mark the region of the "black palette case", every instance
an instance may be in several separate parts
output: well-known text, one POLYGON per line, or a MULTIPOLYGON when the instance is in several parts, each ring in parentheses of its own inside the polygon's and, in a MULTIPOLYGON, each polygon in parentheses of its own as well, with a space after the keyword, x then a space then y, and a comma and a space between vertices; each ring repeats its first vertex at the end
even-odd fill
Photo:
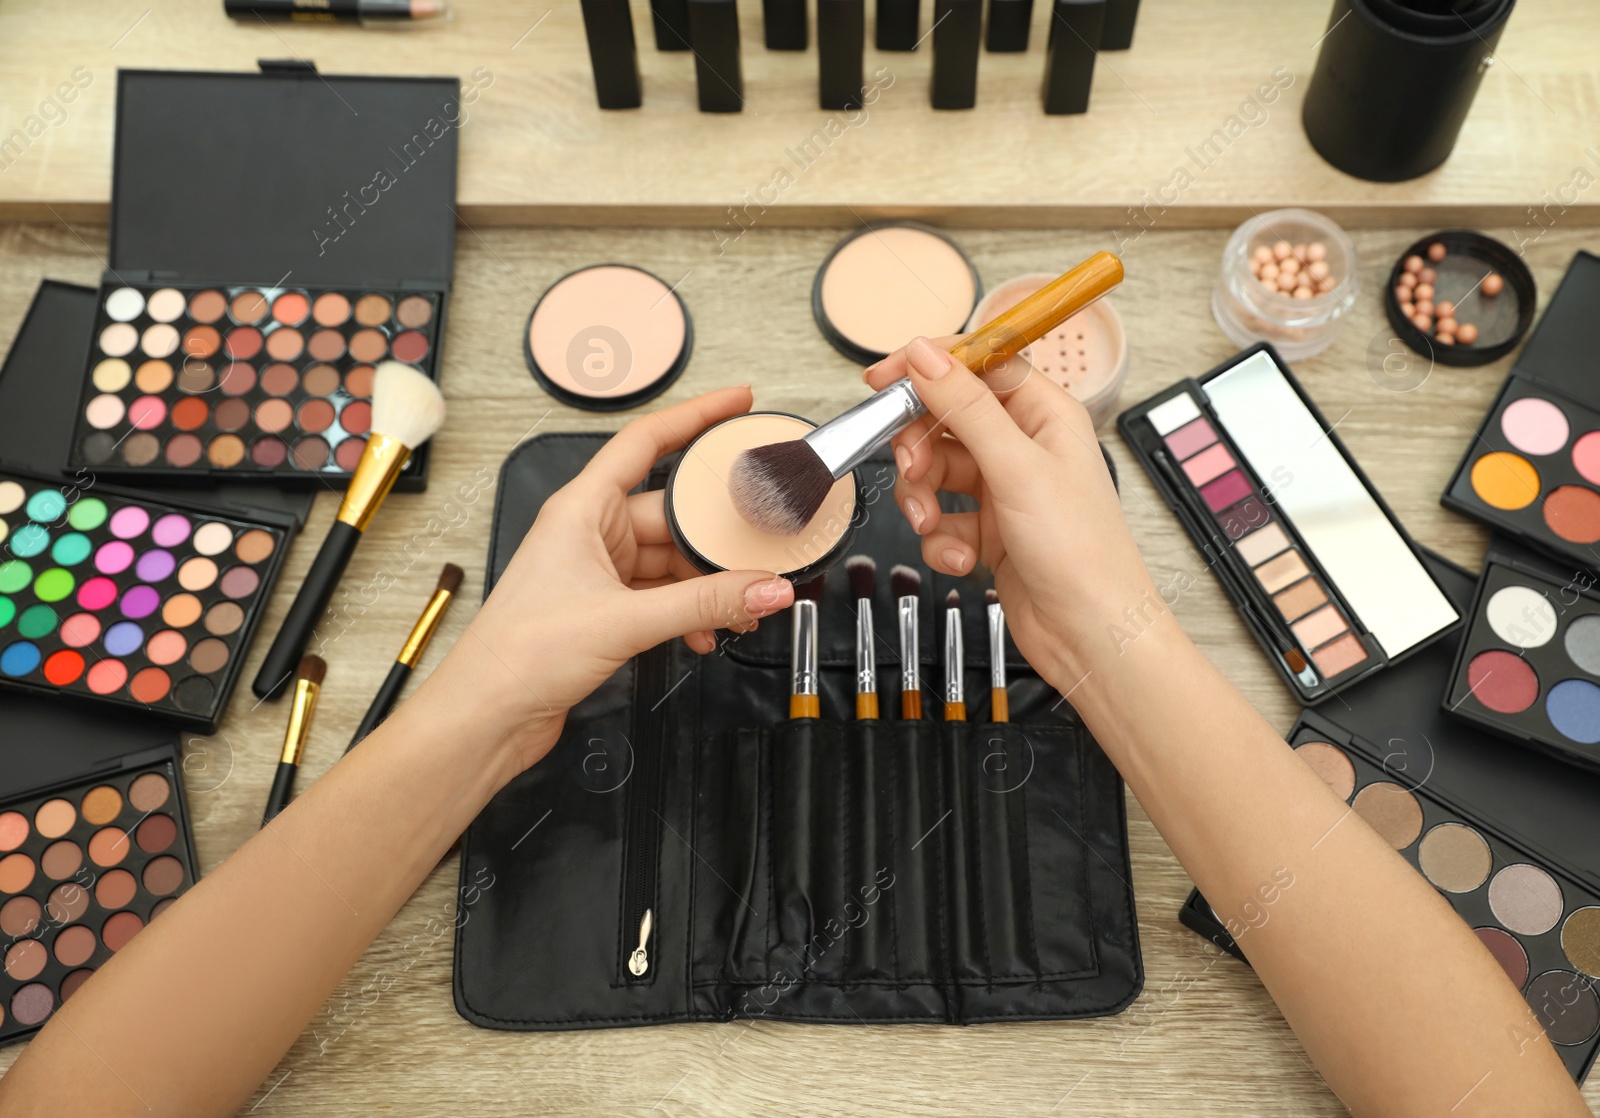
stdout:
MULTIPOLYGON (((790 617, 781 613, 702 658, 675 641, 634 660, 573 711, 555 751, 497 795, 465 835, 461 863, 465 903, 456 938, 454 989, 458 1012, 479 1026, 513 1030, 581 1029, 750 1017, 834 1023, 948 1022, 1075 1018, 1115 1013, 1130 1003, 1143 986, 1120 777, 1068 706, 1012 652, 1009 724, 987 723, 987 697, 971 703, 972 723, 839 720, 853 708, 854 606, 841 571, 832 575, 820 606, 823 720, 787 720, 790 617)), ((493 585, 547 497, 578 473, 604 441, 603 435, 557 434, 537 437, 514 451, 502 470, 485 592, 493 585)), ((885 712, 898 708, 888 566, 917 558, 917 539, 883 498, 893 466, 879 458, 861 468, 874 489, 855 547, 878 561, 879 674, 885 712)), ((942 624, 933 605, 958 586, 966 606, 968 695, 988 696, 982 582, 933 576, 923 583, 922 674, 933 678, 942 624)), ((670 463, 660 464, 649 482, 659 487, 670 463)))

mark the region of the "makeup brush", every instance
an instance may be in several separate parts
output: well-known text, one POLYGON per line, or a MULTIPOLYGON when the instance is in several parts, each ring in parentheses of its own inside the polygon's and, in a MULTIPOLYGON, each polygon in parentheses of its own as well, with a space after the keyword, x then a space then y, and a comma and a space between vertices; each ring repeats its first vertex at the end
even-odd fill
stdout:
POLYGON ((874 626, 872 612, 872 601, 876 576, 876 563, 870 556, 856 555, 847 559, 845 566, 851 589, 857 605, 855 658, 856 676, 856 719, 861 720, 875 720, 880 716, 877 692, 874 626))
POLYGON ((463 568, 446 562, 439 577, 437 585, 346 749, 346 754, 372 732, 391 712, 406 682, 426 649, 464 577, 463 568))
POLYGON ((286 808, 292 796, 295 778, 303 755, 326 666, 322 658, 313 654, 301 658, 296 675, 294 694, 279 762, 262 820, 263 828, 286 808))
POLYGON ((447 405, 436 383, 414 367, 393 360, 377 366, 373 391, 371 432, 358 464, 351 477, 336 520, 303 582, 251 687, 259 698, 276 698, 282 693, 362 536, 400 474, 412 451, 429 439, 443 423, 447 405))
POLYGON ((951 589, 946 598, 946 623, 944 647, 944 715, 946 721, 966 722, 966 704, 964 698, 964 648, 959 590, 951 589))
MULTIPOLYGON (((773 535, 796 535, 812 520, 835 481, 843 477, 926 411, 909 378, 903 378, 800 439, 745 450, 733 463, 729 478, 734 505, 750 524, 773 535)), ((1035 292, 988 323, 957 341, 948 352, 978 374, 996 366, 1117 286, 1124 276, 1119 258, 1101 251, 1035 292)))
POLYGON ((996 589, 985 590, 986 610, 988 625, 991 685, 991 721, 1001 723, 1009 721, 1009 711, 1005 654, 1005 616, 996 589))
POLYGON ((795 599, 792 609, 792 639, 791 652, 792 686, 789 714, 791 718, 820 718, 818 605, 823 591, 825 576, 819 576, 795 587, 795 599))
POLYGON ((896 600, 901 666, 901 715, 903 719, 920 719, 922 715, 922 697, 920 685, 919 611, 921 575, 915 568, 897 564, 890 571, 891 590, 896 600))

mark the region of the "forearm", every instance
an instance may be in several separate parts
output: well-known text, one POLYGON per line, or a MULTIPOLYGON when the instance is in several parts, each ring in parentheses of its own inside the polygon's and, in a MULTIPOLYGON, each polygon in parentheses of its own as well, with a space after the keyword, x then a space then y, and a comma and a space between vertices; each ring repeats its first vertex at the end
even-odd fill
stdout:
POLYGON ((1238 931, 1240 945, 1328 1082, 1356 1113, 1447 1113, 1471 1093, 1459 1113, 1588 1113, 1553 1052, 1527 1006, 1471 932, 1427 883, 1285 746, 1283 740, 1195 648, 1168 614, 1130 645, 1089 658, 1092 668, 1071 699, 1182 864, 1222 918, 1238 931))
POLYGON ((49 1023, 0 1084, 0 1111, 8 1115, 230 1114, 238 1109, 296 1039, 346 973, 508 775, 487 742, 473 738, 483 725, 469 703, 449 702, 447 681, 436 679, 381 727, 102 968, 49 1023), (58 1089, 64 1081, 78 1085, 69 1097, 58 1089), (138 1021, 160 1022, 160 1027, 129 1027, 138 1021))

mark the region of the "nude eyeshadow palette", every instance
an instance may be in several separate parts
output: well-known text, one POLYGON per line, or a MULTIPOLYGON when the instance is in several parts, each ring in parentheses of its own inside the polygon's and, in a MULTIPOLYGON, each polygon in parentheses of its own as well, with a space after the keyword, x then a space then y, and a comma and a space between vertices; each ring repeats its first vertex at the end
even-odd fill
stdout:
POLYGON ((4 958, 0 979, 0 1045, 31 1037, 96 971, 196 882, 198 865, 178 771, 178 752, 170 745, 125 756, 73 780, 0 801, 0 949, 4 958))
POLYGON ((1272 347, 1257 344, 1197 379, 1183 381, 1121 414, 1119 428, 1282 676, 1306 704, 1315 703, 1433 641, 1456 626, 1461 617, 1420 559, 1419 551, 1272 347))
POLYGON ((151 714, 211 733, 226 706, 287 550, 288 530, 283 523, 162 500, 101 485, 81 485, 36 475, 0 469, 0 688, 71 698, 151 714))
POLYGON ((374 364, 387 359, 425 367, 437 346, 438 296, 432 294, 245 287, 139 288, 112 283, 103 284, 69 465, 114 475, 128 471, 153 480, 199 471, 246 477, 314 476, 337 482, 355 470, 371 428, 374 364))
MULTIPOLYGON (((438 380, 453 262, 458 129, 465 117, 457 78, 322 75, 306 62, 263 62, 261 73, 118 70, 110 236, 65 462, 67 469, 151 484, 258 482, 317 490, 340 486, 353 472, 371 430, 374 366, 385 359, 408 363, 438 380), (249 158, 217 159, 217 152, 237 152, 247 136, 249 158)), ((426 445, 415 450, 396 487, 425 488, 430 451, 426 445)))
POLYGON ((1502 736, 1548 752, 1568 762, 1600 771, 1600 595, 1595 594, 1596 576, 1583 567, 1563 573, 1555 561, 1516 557, 1489 551, 1476 598, 1444 698, 1444 708, 1456 717, 1477 723, 1502 736))
POLYGON ((1440 499, 1443 504, 1536 549, 1594 570, 1600 567, 1600 406, 1600 394, 1594 372, 1594 354, 1600 350, 1600 256, 1577 252, 1540 322, 1528 340, 1440 499))

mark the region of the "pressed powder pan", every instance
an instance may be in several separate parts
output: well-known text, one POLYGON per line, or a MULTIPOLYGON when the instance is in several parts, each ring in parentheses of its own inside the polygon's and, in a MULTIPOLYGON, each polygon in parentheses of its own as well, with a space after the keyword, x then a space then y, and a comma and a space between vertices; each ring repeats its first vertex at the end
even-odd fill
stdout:
POLYGON ((675 291, 653 274, 629 265, 605 264, 581 268, 559 279, 541 297, 531 313, 524 339, 525 358, 532 375, 547 392, 569 406, 604 412, 626 410, 653 399, 668 389, 687 366, 693 347, 693 329, 688 310, 675 291))

